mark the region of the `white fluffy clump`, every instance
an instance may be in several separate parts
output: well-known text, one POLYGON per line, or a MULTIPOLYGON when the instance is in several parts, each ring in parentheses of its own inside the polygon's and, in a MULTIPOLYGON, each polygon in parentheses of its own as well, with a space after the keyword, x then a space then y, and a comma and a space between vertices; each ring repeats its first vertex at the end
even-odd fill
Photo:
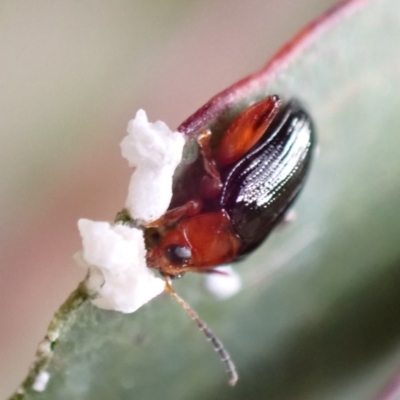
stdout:
POLYGON ((45 371, 40 371, 42 372, 39 372, 37 376, 36 376, 32 385, 32 389, 37 392, 44 392, 47 387, 50 377, 50 376, 49 372, 45 371))
POLYGON ((165 287, 165 282, 159 278, 146 266, 145 257, 146 252, 144 243, 143 232, 138 229, 119 224, 113 226, 106 222, 96 222, 81 218, 78 222, 79 230, 83 240, 83 249, 79 256, 78 263, 89 268, 90 272, 87 282, 88 291, 94 295, 93 304, 100 308, 128 313, 133 312, 163 291, 165 287))
POLYGON ((205 285, 208 291, 214 295, 217 298, 222 300, 231 297, 240 291, 242 287, 242 281, 239 275, 229 266, 222 266, 214 269, 221 272, 221 274, 217 273, 213 273, 209 274, 205 277, 205 285))
POLYGON ((139 110, 135 118, 129 122, 127 130, 128 134, 121 142, 122 156, 128 160, 130 166, 136 168, 130 180, 128 195, 125 205, 132 218, 146 222, 155 220, 163 215, 168 208, 172 195, 172 179, 174 172, 182 157, 182 152, 185 141, 184 137, 181 133, 171 131, 165 123, 160 121, 149 123, 145 110, 139 110))
MULTIPOLYGON (((146 265, 146 253, 143 234, 141 230, 120 224, 111 225, 107 222, 98 222, 82 219, 77 222, 83 241, 83 249, 76 257, 77 263, 89 269, 87 284, 88 289, 95 298, 91 301, 100 308, 131 313, 165 290, 165 282, 156 276, 146 265)), ((135 168, 130 182, 126 207, 132 218, 144 222, 149 222, 161 217, 166 211, 172 198, 172 179, 174 172, 182 157, 182 152, 185 141, 181 133, 171 131, 164 122, 149 123, 146 114, 143 110, 139 110, 135 118, 129 122, 127 135, 121 143, 122 154, 128 161, 130 166, 135 168)))

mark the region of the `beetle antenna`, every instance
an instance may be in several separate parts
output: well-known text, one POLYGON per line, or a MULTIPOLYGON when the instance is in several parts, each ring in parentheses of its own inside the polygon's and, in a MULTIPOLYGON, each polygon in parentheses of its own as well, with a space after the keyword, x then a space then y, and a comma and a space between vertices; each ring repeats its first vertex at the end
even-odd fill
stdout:
POLYGON ((174 291, 169 280, 166 280, 166 289, 167 293, 177 301, 183 308, 191 318, 191 319, 195 321, 201 331, 205 334, 206 338, 210 341, 213 346, 215 351, 218 353, 221 360, 225 366, 227 372, 229 376, 229 385, 234 386, 238 379, 238 375, 234 364, 229 354, 221 342, 207 326, 200 318, 196 312, 174 291))

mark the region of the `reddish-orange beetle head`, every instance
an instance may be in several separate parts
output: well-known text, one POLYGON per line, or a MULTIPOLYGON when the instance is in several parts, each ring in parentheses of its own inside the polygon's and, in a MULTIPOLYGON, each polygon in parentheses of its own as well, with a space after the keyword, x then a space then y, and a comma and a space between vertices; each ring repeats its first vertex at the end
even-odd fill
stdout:
POLYGON ((206 272, 214 267, 231 261, 235 259, 240 249, 240 241, 234 232, 229 218, 225 212, 221 211, 220 212, 208 213, 185 219, 179 222, 174 229, 168 232, 162 239, 159 245, 148 252, 147 258, 148 266, 154 268, 158 269, 163 273, 170 276, 175 276, 189 271, 206 272))

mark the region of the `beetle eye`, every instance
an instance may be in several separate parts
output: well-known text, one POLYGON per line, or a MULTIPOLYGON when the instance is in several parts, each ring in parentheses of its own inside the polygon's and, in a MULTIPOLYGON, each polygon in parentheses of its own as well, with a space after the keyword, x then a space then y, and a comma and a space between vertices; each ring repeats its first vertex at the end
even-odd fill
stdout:
POLYGON ((186 260, 190 259, 192 255, 191 251, 188 247, 172 244, 173 245, 168 245, 164 250, 164 254, 167 259, 171 264, 175 264, 179 265, 183 264, 186 260))

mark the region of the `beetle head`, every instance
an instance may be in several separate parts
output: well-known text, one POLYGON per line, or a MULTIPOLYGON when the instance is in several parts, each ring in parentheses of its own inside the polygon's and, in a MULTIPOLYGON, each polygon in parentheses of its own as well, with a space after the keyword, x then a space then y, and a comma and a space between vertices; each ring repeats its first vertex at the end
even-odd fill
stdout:
POLYGON ((225 212, 219 211, 220 212, 207 213, 188 218, 182 220, 171 230, 166 233, 156 247, 148 251, 147 258, 148 266, 159 270, 165 275, 174 276, 190 271, 203 272, 208 272, 218 265, 229 263, 235 260, 240 248, 240 240, 234 232, 231 225, 230 220, 225 212))
POLYGON ((188 271, 193 264, 193 260, 192 248, 190 244, 186 239, 178 224, 174 229, 168 232, 157 246, 147 252, 147 263, 149 267, 157 269, 163 274, 173 277, 188 271))

